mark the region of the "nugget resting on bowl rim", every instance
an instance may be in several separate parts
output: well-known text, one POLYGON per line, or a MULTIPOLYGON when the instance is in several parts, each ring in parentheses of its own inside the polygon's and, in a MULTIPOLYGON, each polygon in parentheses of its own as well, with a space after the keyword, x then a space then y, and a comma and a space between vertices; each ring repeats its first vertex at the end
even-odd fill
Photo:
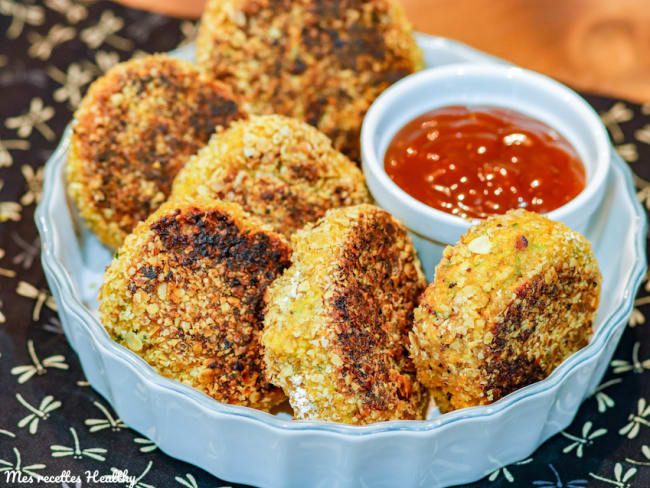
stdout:
POLYGON ((600 297, 602 278, 590 244, 584 237, 563 225, 540 215, 519 209, 500 216, 491 217, 470 229, 457 245, 447 247, 436 269, 434 282, 428 286, 416 311, 411 341, 411 350, 420 381, 431 389, 432 397, 442 412, 470 406, 489 404, 517 389, 545 378, 567 357, 588 344, 600 297))
POLYGON ((355 160, 359 161, 359 132, 366 111, 379 94, 391 84, 421 68, 423 58, 411 34, 411 29, 401 5, 395 0, 209 0, 206 6, 197 40, 197 62, 207 75, 226 82, 245 100, 245 106, 253 114, 277 113, 297 117, 319 128, 333 140, 334 146, 355 160))
POLYGON ((143 220, 168 198, 171 189, 172 181, 187 159, 206 143, 214 132, 222 129, 243 116, 230 88, 213 80, 202 80, 197 70, 191 63, 161 55, 152 55, 118 64, 92 84, 76 112, 66 170, 69 194, 78 207, 85 222, 104 244, 116 249, 139 221, 143 220))
POLYGON ((233 123, 229 129, 216 136, 187 163, 174 182, 172 193, 176 195, 203 195, 239 203, 247 211, 257 216, 275 230, 288 236, 306 224, 323 216, 328 209, 369 202, 370 198, 362 172, 353 162, 332 147, 330 140, 316 129, 299 120, 277 115, 253 116, 248 120, 233 123))
POLYGON ((106 272, 100 294, 100 320, 113 339, 139 355, 161 374, 199 389, 221 402, 268 410, 286 399, 282 392, 265 379, 260 339, 263 325, 263 296, 266 288, 290 263, 291 250, 284 237, 274 233, 256 219, 246 214, 239 205, 205 198, 186 199, 176 198, 165 203, 130 234, 106 272))
POLYGON ((292 266, 267 289, 265 327, 262 339, 268 376, 273 383, 282 387, 289 397, 296 419, 325 420, 355 424, 362 424, 395 419, 421 419, 427 396, 425 390, 416 380, 414 367, 408 355, 408 334, 411 327, 413 309, 425 283, 417 256, 404 226, 379 207, 366 204, 330 210, 321 220, 292 235, 293 250, 292 266))

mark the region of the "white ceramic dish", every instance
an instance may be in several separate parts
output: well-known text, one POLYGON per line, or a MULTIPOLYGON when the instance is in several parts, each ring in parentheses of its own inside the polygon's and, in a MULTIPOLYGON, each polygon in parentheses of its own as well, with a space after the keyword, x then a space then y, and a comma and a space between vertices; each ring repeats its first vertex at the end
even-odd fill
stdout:
MULTIPOLYGON (((225 480, 269 487, 445 486, 476 480, 500 466, 527 457, 545 440, 569 425, 582 401, 595 389, 607 367, 631 311, 635 292, 645 271, 645 215, 635 197, 630 171, 612 150, 612 170, 602 204, 588 229, 604 276, 603 297, 597 321, 597 330, 590 344, 560 365, 549 378, 517 391, 489 406, 463 409, 425 421, 395 421, 359 427, 324 422, 294 421, 242 407, 221 404, 189 387, 156 374, 141 358, 111 340, 97 319, 95 296, 103 270, 111 257, 92 235, 78 228, 75 209, 65 199, 63 171, 69 140, 69 130, 46 166, 43 198, 35 217, 42 240, 42 264, 60 312, 63 327, 69 341, 78 354, 86 376, 93 387, 109 401, 123 421, 151 439, 168 455, 190 462, 225 480)), ((471 49, 443 39, 418 36, 429 66, 462 61, 495 62, 471 49)), ((191 48, 176 54, 192 58, 191 48)))
POLYGON ((412 197, 395 184, 384 170, 384 156, 389 143, 400 128, 413 119, 435 108, 452 105, 483 105, 504 107, 521 112, 545 123, 567 138, 582 160, 586 171, 586 187, 576 198, 547 214, 549 218, 562 222, 577 232, 586 233, 589 221, 602 201, 610 165, 609 139, 600 118, 585 100, 569 88, 543 75, 509 65, 458 63, 419 72, 401 80, 385 91, 371 106, 364 120, 361 136, 363 169, 369 189, 378 204, 403 221, 411 232, 428 280, 433 280, 434 267, 441 257, 444 246, 455 244, 471 225, 470 221, 433 208, 412 197))

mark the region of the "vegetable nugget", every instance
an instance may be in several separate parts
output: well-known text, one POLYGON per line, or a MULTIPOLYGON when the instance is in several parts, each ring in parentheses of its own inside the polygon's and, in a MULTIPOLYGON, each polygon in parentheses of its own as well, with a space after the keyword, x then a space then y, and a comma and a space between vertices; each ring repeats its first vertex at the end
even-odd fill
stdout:
POLYGON ((492 217, 471 228, 456 246, 446 248, 442 259, 436 268, 435 280, 427 289, 415 314, 411 349, 420 381, 431 389, 432 396, 442 412, 470 406, 490 404, 517 389, 545 378, 567 357, 588 344, 600 296, 602 278, 589 242, 579 234, 538 214, 516 209, 502 216, 492 217))
POLYGON ((404 226, 384 211, 372 205, 361 205, 331 210, 317 223, 297 232, 292 238, 294 252, 291 267, 267 289, 265 327, 262 338, 267 374, 273 383, 282 387, 289 397, 296 419, 326 420, 355 424, 362 424, 395 419, 421 419, 427 394, 416 379, 414 367, 408 355, 408 335, 417 298, 426 285, 416 253, 404 226))
POLYGON ((326 136, 307 124, 298 120, 276 115, 253 117, 249 120, 235 123, 226 131, 213 138, 180 172, 174 183, 172 192, 176 195, 203 195, 239 203, 247 211, 255 215, 273 227, 275 231, 288 236, 306 224, 323 216, 327 209, 369 202, 370 198, 363 175, 359 168, 345 156, 334 149, 326 136))
POLYGON ((93 83, 76 113, 67 166, 68 192, 77 205, 86 223, 102 242, 112 248, 118 248, 138 222, 143 220, 168 198, 173 179, 189 157, 205 144, 216 130, 220 130, 243 116, 229 88, 213 80, 201 80, 197 71, 192 64, 162 55, 153 55, 119 64, 93 83))
POLYGON ((422 55, 411 34, 411 28, 400 4, 394 0, 209 0, 203 15, 197 42, 197 62, 207 75, 226 82, 245 100, 247 110, 256 114, 276 113, 298 117, 329 135, 336 147, 355 161, 359 161, 359 132, 365 112, 380 93, 393 83, 422 67, 422 55))
POLYGON ((249 216, 236 204, 201 198, 191 200, 178 198, 164 204, 128 236, 118 255, 106 272, 100 294, 100 314, 102 323, 113 338, 141 356, 161 374, 199 389, 219 401, 267 410, 286 399, 281 390, 269 384, 264 375, 260 337, 263 325, 263 296, 267 287, 290 263, 290 247, 283 237, 267 230, 259 221, 249 216))

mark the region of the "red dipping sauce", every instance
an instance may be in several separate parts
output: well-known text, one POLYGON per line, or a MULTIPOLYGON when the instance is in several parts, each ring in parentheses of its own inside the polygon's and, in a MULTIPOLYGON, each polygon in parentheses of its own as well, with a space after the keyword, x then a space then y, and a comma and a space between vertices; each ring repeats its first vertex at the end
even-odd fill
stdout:
POLYGON ((543 213, 556 209, 577 196, 585 187, 585 169, 576 152, 567 140, 556 131, 544 123, 512 110, 494 107, 448 106, 431 111, 406 124, 395 136, 387 149, 384 163, 386 172, 394 182, 411 196, 434 208, 466 218, 482 218, 517 208, 543 213))

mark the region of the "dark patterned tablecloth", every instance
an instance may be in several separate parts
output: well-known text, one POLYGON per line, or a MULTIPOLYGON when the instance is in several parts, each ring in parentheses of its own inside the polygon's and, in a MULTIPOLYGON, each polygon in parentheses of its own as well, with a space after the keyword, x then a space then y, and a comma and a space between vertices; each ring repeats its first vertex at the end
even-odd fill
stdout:
MULTIPOLYGON (((137 477, 137 488, 161 487, 211 488, 228 485, 200 469, 166 456, 151 442, 123 424, 104 399, 95 393, 85 380, 76 356, 65 340, 40 264, 40 243, 33 222, 34 209, 41 196, 43 164, 50 155, 89 83, 117 62, 146 52, 167 51, 194 39, 196 23, 128 9, 106 2, 63 0, 26 1, 0 0, 0 486, 11 486, 4 477, 7 471, 18 469, 26 475, 71 475, 50 487, 104 486, 93 478, 121 471, 137 477)), ((517 487, 592 487, 645 488, 650 486, 650 328, 645 316, 650 310, 650 283, 645 279, 627 329, 600 388, 581 407, 573 425, 541 446, 530 458, 492 472, 486 479, 469 486, 480 488, 517 487)), ((638 198, 650 209, 650 107, 600 97, 586 96, 606 123, 616 148, 637 175, 638 198)), ((24 482, 13 486, 30 486, 24 482)))

